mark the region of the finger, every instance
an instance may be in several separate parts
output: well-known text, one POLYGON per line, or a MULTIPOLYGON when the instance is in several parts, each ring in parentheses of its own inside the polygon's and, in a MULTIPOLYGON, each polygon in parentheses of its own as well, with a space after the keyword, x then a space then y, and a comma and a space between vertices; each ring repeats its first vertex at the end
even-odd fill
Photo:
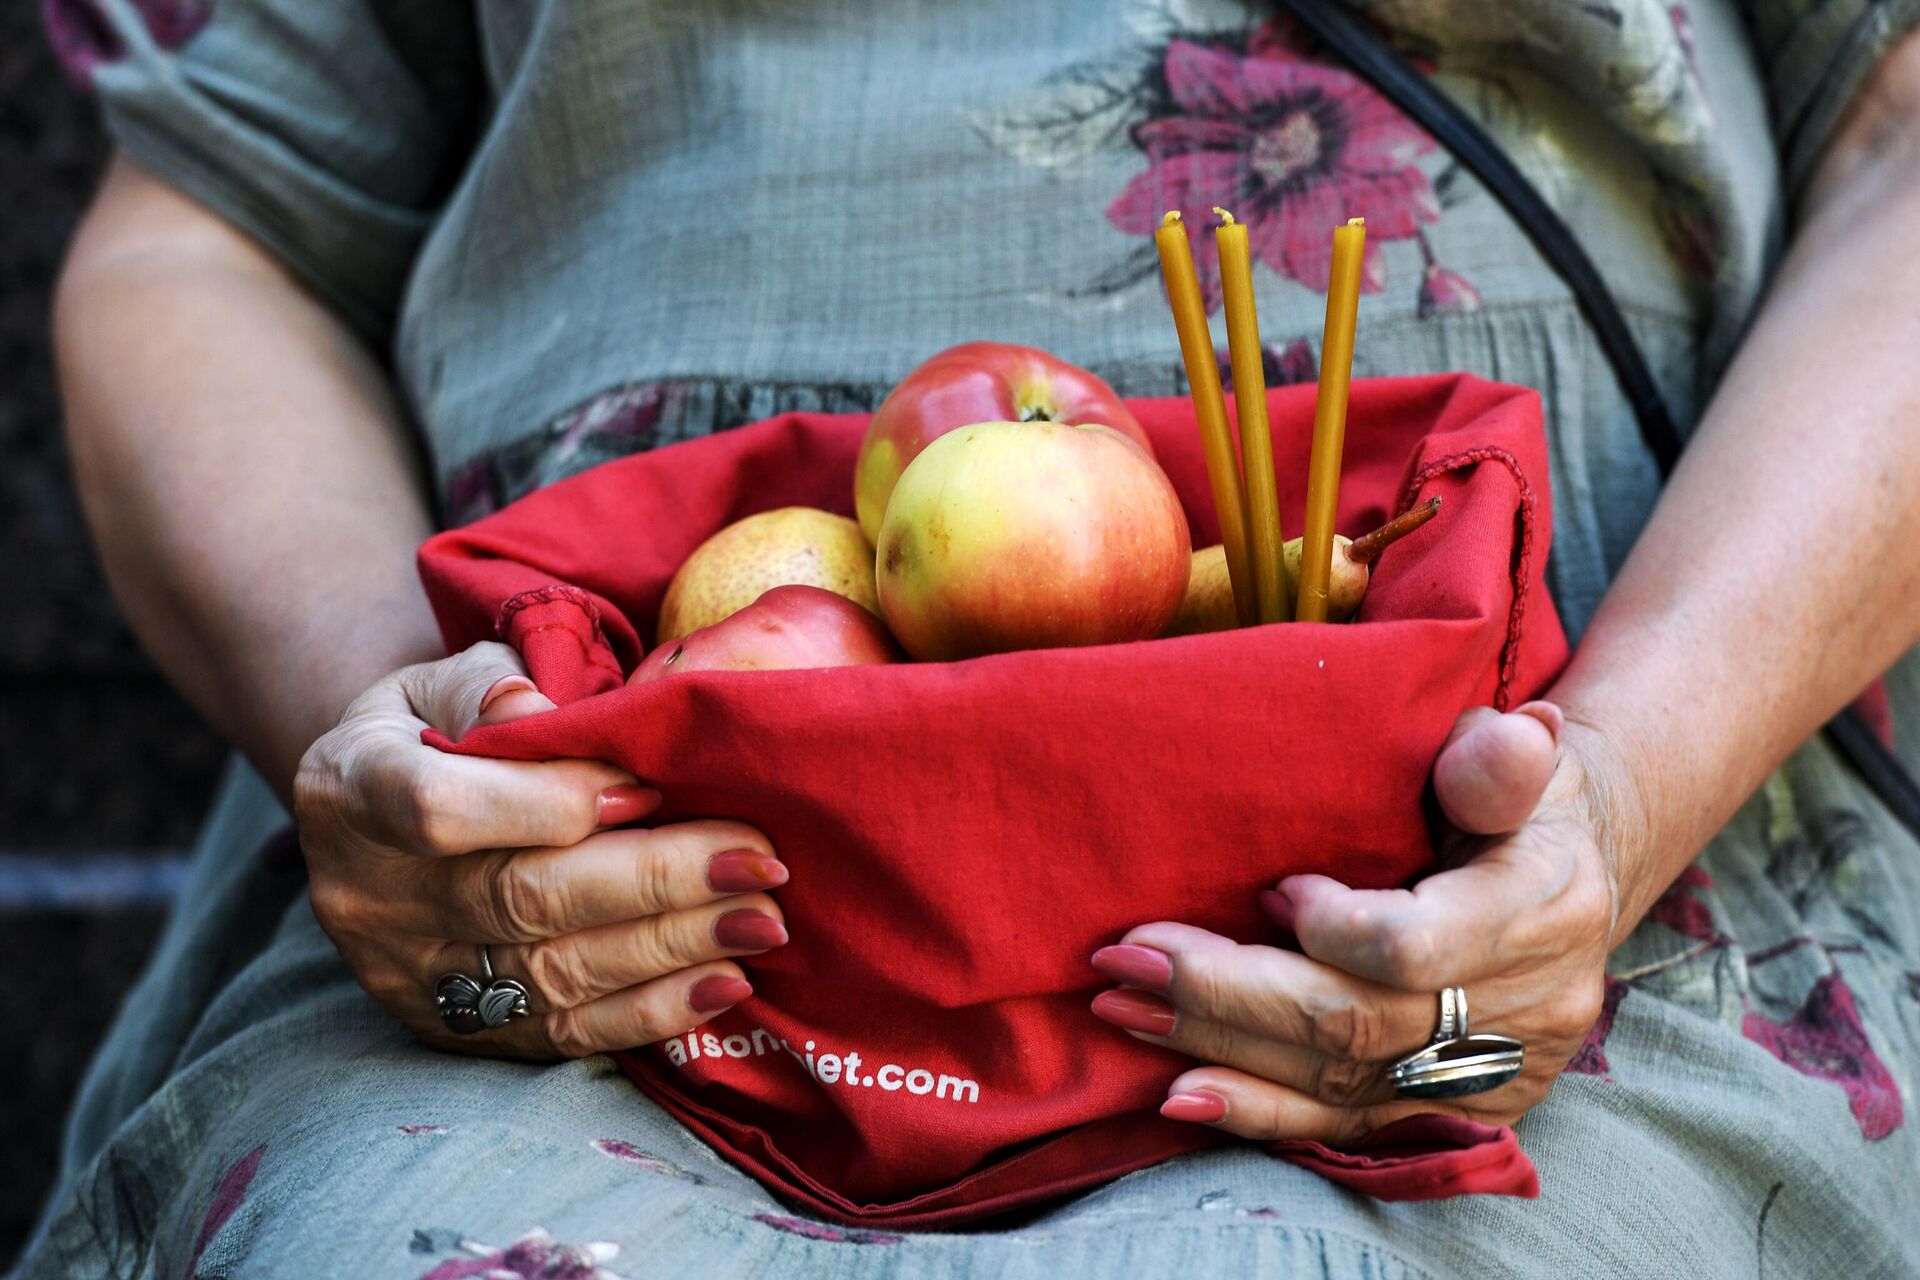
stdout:
POLYGON ((1095 967, 1120 981, 1131 981, 1124 965, 1116 967, 1109 953, 1144 950, 1165 954, 1168 980, 1158 989, 1186 1020, 1232 1030, 1267 1041, 1294 1045, 1346 1063, 1378 1063, 1396 1059, 1425 1043, 1432 1033, 1435 1007, 1431 995, 1406 993, 1341 971, 1301 954, 1262 945, 1242 945, 1208 931, 1177 923, 1161 922, 1138 927, 1127 934, 1121 947, 1096 952, 1095 967))
POLYGON ((1447 819, 1462 831, 1478 834, 1499 834, 1516 829, 1534 812, 1554 772, 1563 718, 1557 705, 1538 701, 1504 716, 1484 707, 1464 712, 1436 759, 1433 770, 1434 793, 1447 819))
POLYGON ((1523 1108, 1513 1101, 1491 1102, 1512 1090, 1515 1098, 1524 1091, 1517 1083, 1478 1097, 1488 1099, 1493 1115, 1477 1104, 1472 1108, 1418 1101, 1397 1101, 1349 1107, 1327 1103, 1288 1086, 1224 1067, 1203 1067, 1185 1073, 1175 1079, 1160 1112, 1168 1118, 1204 1123, 1244 1138, 1262 1141, 1307 1140, 1339 1145, 1353 1142, 1386 1125, 1415 1114, 1453 1114, 1483 1120, 1518 1114, 1523 1108))
POLYGON ((476 726, 505 723, 557 708, 555 704, 537 689, 528 677, 506 676, 491 686, 483 697, 476 720, 476 726))
POLYGON ((1277 886, 1289 901, 1295 935, 1305 955, 1336 968, 1403 991, 1436 991, 1538 964, 1568 945, 1559 924, 1568 914, 1550 908, 1559 899, 1576 897, 1578 862, 1568 845, 1545 832, 1539 840, 1500 843, 1463 865, 1428 877, 1409 889, 1355 890, 1323 876, 1293 876, 1277 886))
POLYGON ((695 967, 567 1009, 554 1010, 535 1019, 541 1039, 559 1056, 573 1058, 640 1047, 685 1033, 749 998, 753 990, 736 964, 722 962, 695 967))
POLYGON ((1093 1014, 1141 1040, 1163 1046, 1213 1064, 1230 1067, 1289 1086, 1321 1101, 1347 1106, 1386 1101, 1392 1097, 1385 1064, 1335 1057, 1300 1045, 1278 1041, 1180 1011, 1155 995, 1123 988, 1096 995, 1091 1006, 1093 1014))
POLYGON ((445 660, 403 669, 400 682, 414 715, 456 740, 472 729, 486 711, 495 711, 495 719, 508 718, 500 700, 523 705, 529 692, 549 709, 554 705, 536 692, 518 653, 508 645, 482 641, 445 660))
MULTIPOLYGON (((489 948, 495 974, 524 983, 537 1013, 576 1007, 607 995, 712 960, 761 953, 785 944, 788 937, 779 908, 765 895, 750 895, 695 908, 541 940, 530 944, 489 948)), ((438 973, 473 957, 472 944, 450 943, 433 966, 438 973)))
POLYGON ((430 863, 435 891, 408 895, 410 914, 400 925, 416 935, 492 943, 522 943, 697 907, 738 893, 766 891, 786 883, 789 874, 762 833, 744 823, 703 819, 651 829, 603 831, 570 846, 486 851, 430 863))

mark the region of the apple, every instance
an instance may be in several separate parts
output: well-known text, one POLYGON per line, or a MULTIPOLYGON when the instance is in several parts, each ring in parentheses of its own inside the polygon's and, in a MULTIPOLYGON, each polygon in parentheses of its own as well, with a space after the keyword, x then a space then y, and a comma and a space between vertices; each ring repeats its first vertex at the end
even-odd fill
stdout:
POLYGON ((906 469, 893 492, 879 533, 877 575, 881 612, 904 649, 917 660, 949 660, 1019 649, 1118 643, 1156 637, 1174 616, 1187 585, 1191 563, 1190 533, 1177 494, 1157 463, 1133 439, 1105 426, 1034 422, 986 422, 962 427, 932 441, 906 469))
POLYGON ((1224 546, 1216 545, 1193 551, 1189 581, 1176 615, 1163 633, 1167 637, 1216 632, 1238 627, 1238 617, 1224 546))
POLYGON ((875 543, 890 495, 903 472, 933 440, 959 427, 990 421, 1033 421, 1105 425, 1134 439, 1152 456, 1152 446, 1143 428, 1105 381, 1036 348, 1000 343, 976 342, 952 347, 929 358, 892 389, 873 416, 858 454, 855 471, 855 508, 861 531, 875 543))
POLYGON ((878 613, 871 546, 852 519, 814 508, 790 507, 757 514, 728 525, 701 544, 676 572, 663 599, 656 634, 659 645, 711 625, 756 601, 770 588, 785 585, 821 586, 878 613))
POLYGON ((890 663, 902 660, 899 650, 874 614, 835 592, 813 586, 789 585, 770 589, 750 604, 718 622, 655 648, 635 669, 626 682, 630 687, 688 671, 807 669, 890 663))

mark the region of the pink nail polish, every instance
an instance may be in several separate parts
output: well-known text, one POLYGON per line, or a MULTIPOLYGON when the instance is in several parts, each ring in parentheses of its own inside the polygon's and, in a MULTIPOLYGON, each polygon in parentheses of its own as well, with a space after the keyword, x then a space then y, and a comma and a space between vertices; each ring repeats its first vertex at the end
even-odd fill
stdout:
POLYGON ((1296 933, 1294 903, 1288 895, 1276 889, 1266 889, 1257 893, 1257 903, 1262 912, 1279 928, 1289 934, 1296 933))
POLYGON ((1200 1091, 1184 1091, 1169 1096, 1160 1108, 1160 1114, 1169 1119, 1197 1123, 1214 1123, 1223 1119, 1227 1112, 1227 1103, 1219 1095, 1200 1091))
POLYGON ((1171 986, 1172 970, 1170 958, 1158 949, 1136 944, 1119 944, 1102 948, 1094 953, 1089 961, 1098 971, 1114 981, 1133 987, 1153 991, 1165 991, 1171 986))
POLYGON ((598 824, 603 827, 620 826, 647 816, 659 806, 662 798, 659 792, 651 788, 637 785, 624 785, 607 788, 600 794, 598 806, 598 824))
POLYGON ((757 850, 741 849, 717 853, 708 862, 707 879, 710 887, 721 893, 738 893, 762 891, 784 885, 789 879, 787 868, 778 859, 757 850))
POLYGON ((1100 993, 1091 1003, 1091 1011, 1101 1019, 1126 1030, 1163 1037, 1173 1033, 1176 1020, 1175 1011, 1165 1001, 1140 991, 1121 989, 1100 993))
POLYGON ((771 916, 753 909, 742 909, 725 913, 717 919, 713 928, 714 939, 723 947, 733 950, 760 951, 784 945, 788 940, 788 934, 783 924, 771 916))
POLYGON ((744 980, 733 976, 716 974, 702 978, 693 985, 688 994, 688 1006, 697 1013, 706 1014, 720 1011, 742 1002, 753 994, 750 984, 744 980))
POLYGON ((537 690, 534 682, 526 676, 517 674, 505 676, 495 681, 484 693, 479 705, 478 713, 483 716, 488 708, 499 698, 510 692, 537 690))

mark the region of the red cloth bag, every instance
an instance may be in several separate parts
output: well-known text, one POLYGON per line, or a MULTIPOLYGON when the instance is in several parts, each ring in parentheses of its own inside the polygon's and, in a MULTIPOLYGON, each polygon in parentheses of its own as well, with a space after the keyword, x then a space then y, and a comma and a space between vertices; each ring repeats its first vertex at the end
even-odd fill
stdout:
MULTIPOLYGON (((736 1163, 796 1205, 842 1223, 947 1226, 1032 1204, 1228 1138, 1156 1115, 1169 1081, 1192 1062, 1095 1021, 1086 1005, 1105 984, 1086 958, 1140 922, 1173 918, 1247 942, 1273 938, 1254 896, 1286 873, 1319 872, 1368 888, 1403 884, 1433 865, 1423 799, 1433 758, 1461 710, 1536 696, 1565 662, 1568 647, 1541 578, 1551 527, 1540 401, 1531 391, 1451 374, 1354 383, 1338 527, 1357 534, 1426 496, 1444 497, 1441 518, 1384 554, 1361 614, 1351 625, 1283 625, 1116 646, 1010 653, 965 662, 797 671, 694 673, 625 689, 673 572, 703 539, 741 516, 796 503, 847 511, 862 417, 794 414, 602 465, 424 545, 421 569, 449 649, 497 638, 516 646, 557 711, 434 743, 457 752, 521 759, 598 758, 627 768, 667 797, 658 821, 721 815, 764 829, 793 874, 779 895, 793 941, 745 964, 757 994, 692 1035, 618 1056, 642 1090, 736 1163)), ((1535 1173, 1509 1131, 1426 1116, 1397 1124, 1343 1153, 1312 1143, 1277 1144, 1275 1153, 1383 1198, 1427 1198, 1475 1190, 1534 1195, 1535 1173)), ((1218 539, 1190 404, 1167 398, 1133 404, 1188 511, 1197 547, 1218 539)), ((1303 385, 1270 393, 1283 510, 1299 528, 1315 390, 1303 385)))

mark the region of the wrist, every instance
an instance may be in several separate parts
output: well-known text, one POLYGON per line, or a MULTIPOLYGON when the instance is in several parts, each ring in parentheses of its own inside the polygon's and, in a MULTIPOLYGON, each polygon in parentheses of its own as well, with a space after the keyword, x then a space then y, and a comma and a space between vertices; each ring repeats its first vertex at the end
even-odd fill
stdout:
POLYGON ((1669 867, 1659 853, 1664 846, 1657 829, 1642 752, 1637 750, 1632 738, 1581 707, 1561 703, 1567 721, 1561 737, 1561 751, 1575 760, 1578 772, 1574 800, 1593 835, 1612 889, 1613 915, 1608 950, 1623 941, 1685 865, 1685 859, 1669 867))

